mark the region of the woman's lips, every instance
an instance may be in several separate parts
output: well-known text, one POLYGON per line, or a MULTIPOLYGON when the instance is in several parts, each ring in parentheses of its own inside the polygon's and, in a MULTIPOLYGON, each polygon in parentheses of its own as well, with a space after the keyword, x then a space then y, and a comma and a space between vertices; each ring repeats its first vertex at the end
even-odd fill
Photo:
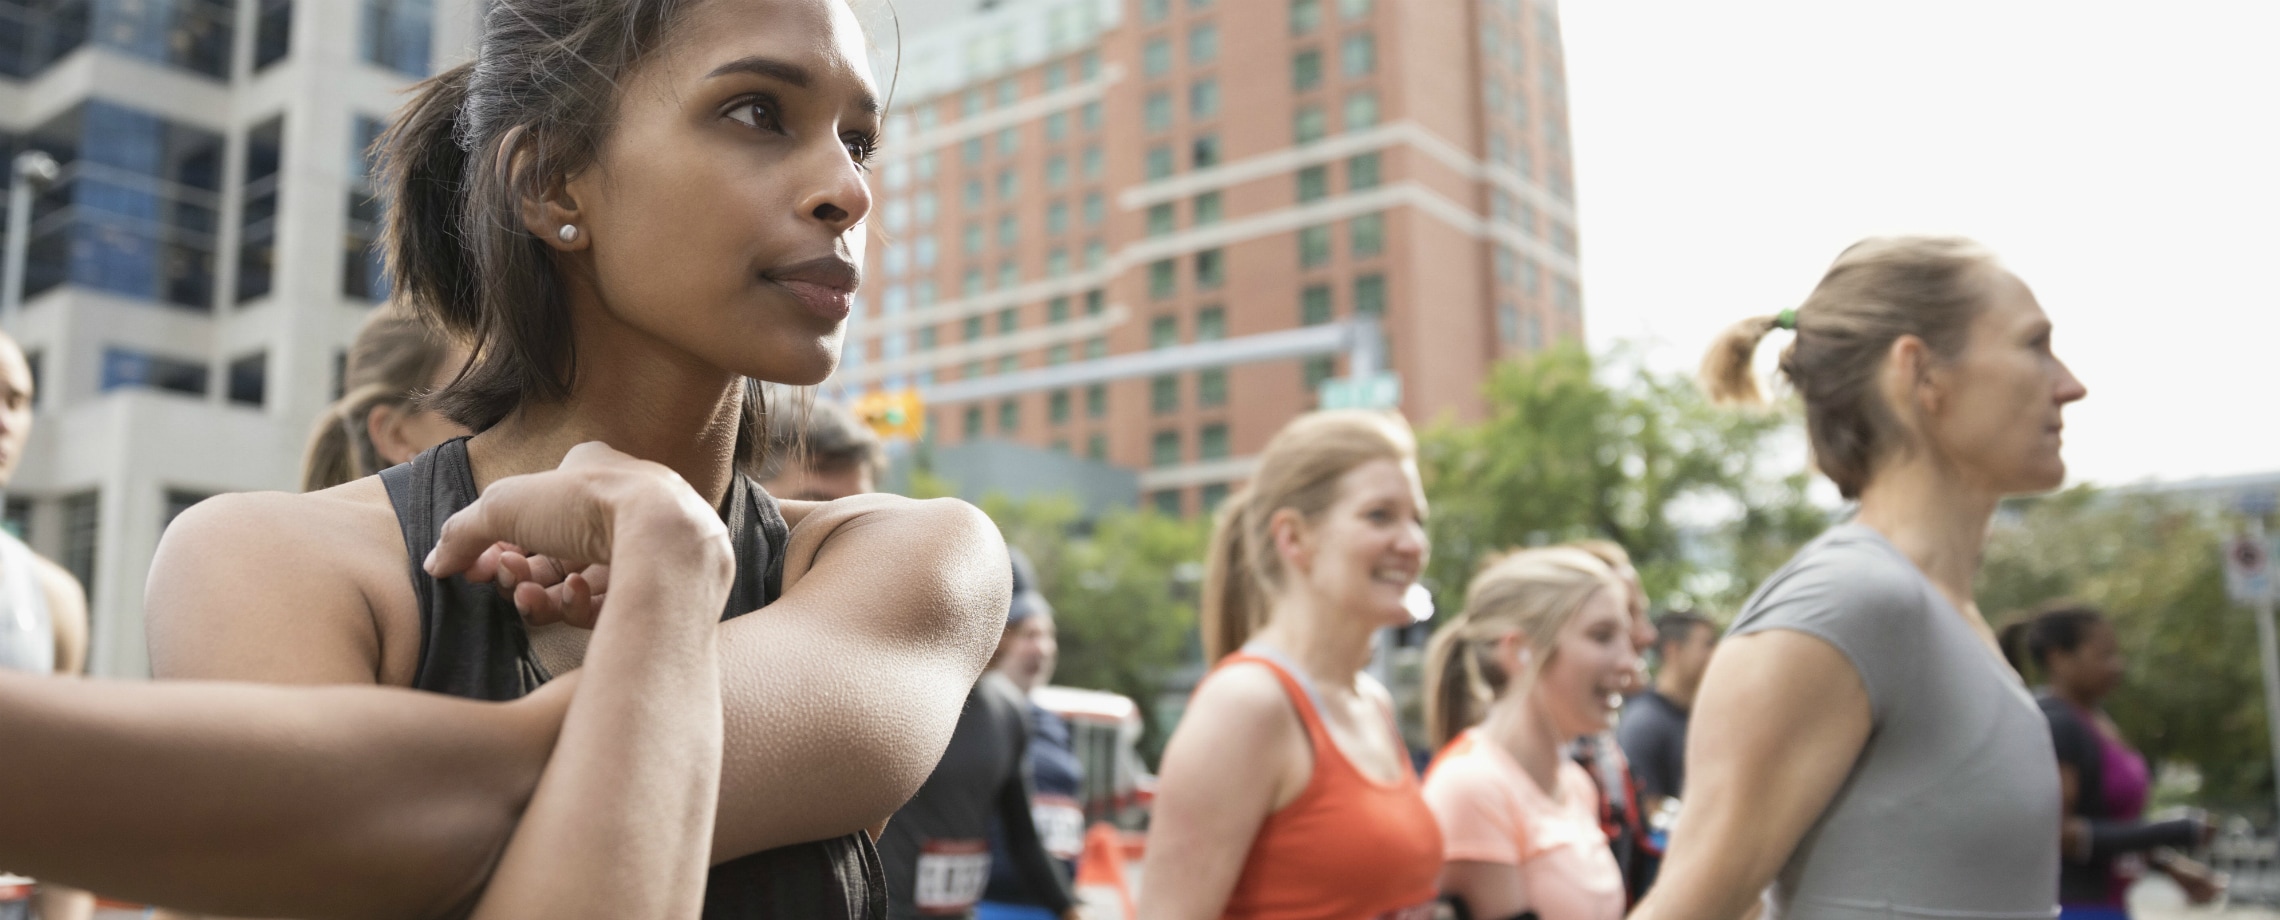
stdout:
POLYGON ((853 292, 845 288, 805 281, 783 280, 775 282, 787 290, 811 312, 821 318, 835 322, 844 320, 851 314, 853 292))

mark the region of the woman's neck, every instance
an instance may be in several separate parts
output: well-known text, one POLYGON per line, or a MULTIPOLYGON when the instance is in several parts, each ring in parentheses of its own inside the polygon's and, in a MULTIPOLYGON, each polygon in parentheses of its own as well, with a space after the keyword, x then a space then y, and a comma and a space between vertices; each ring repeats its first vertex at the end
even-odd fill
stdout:
POLYGON ((1508 692, 1492 703, 1480 727, 1485 735, 1509 754, 1547 796, 1556 798, 1558 791, 1558 773, 1566 740, 1562 738, 1536 705, 1531 694, 1525 696, 1508 692))
POLYGON ((1942 472, 1929 457, 1916 457, 1878 471, 1869 486, 1862 491, 1857 521, 1879 532, 1913 562, 1958 610, 1977 615, 1973 592, 1984 549, 1988 525, 2000 495, 1968 484, 1942 472))
POLYGON ((1375 629, 1359 618, 1343 616, 1331 606, 1309 596, 1288 592, 1272 601, 1267 625, 1252 638, 1289 656, 1317 687, 1353 689, 1358 675, 1370 662, 1375 629))
POLYGON ((670 467, 716 508, 724 502, 735 464, 736 436, 743 412, 744 379, 723 372, 614 319, 600 309, 575 309, 577 370, 569 397, 558 402, 527 403, 469 441, 470 460, 479 490, 504 477, 554 469, 572 446, 598 440, 621 452, 670 467))

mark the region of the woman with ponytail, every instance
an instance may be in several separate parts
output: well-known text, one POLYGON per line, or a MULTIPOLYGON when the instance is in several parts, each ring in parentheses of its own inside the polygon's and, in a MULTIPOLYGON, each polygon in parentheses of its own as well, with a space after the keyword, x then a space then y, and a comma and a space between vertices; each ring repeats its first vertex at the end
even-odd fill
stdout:
POLYGON ((2127 666, 2113 627, 2099 611, 2087 607, 2060 605, 2007 625, 2001 633, 2003 647, 2014 668, 2043 679, 2036 697, 2049 725, 2059 764, 2065 820, 2060 837, 2063 860, 2057 886, 2062 920, 2129 920, 2128 891, 2149 866, 2170 875, 2196 904, 2209 902, 2222 892, 2225 882, 2203 865, 2176 852, 2205 846, 2213 828, 2200 816, 2159 822, 2141 820, 2152 782, 2144 756, 2128 744, 2101 704, 2121 684, 2127 666))
POLYGON ((880 918, 885 907, 870 835, 929 775, 1000 632, 1011 573, 997 528, 967 504, 879 497, 781 505, 738 471, 764 437, 757 381, 811 386, 834 370, 865 246, 869 165, 883 114, 855 16, 843 0, 491 0, 471 60, 422 84, 382 143, 390 274, 401 305, 470 349, 468 365, 423 402, 472 432, 377 474, 309 494, 232 494, 202 503, 169 526, 150 574, 148 637, 156 676, 348 687, 0 685, 0 866, 152 902, 238 916, 880 918), (593 630, 532 632, 557 620, 593 630))
POLYGON ((1412 433, 1396 415, 1335 410, 1300 416, 1270 440, 1248 485, 1220 507, 1206 565, 1201 623, 1207 659, 1216 667, 1197 690, 1165 750, 1138 913, 1145 920, 1343 920, 1430 917, 1441 863, 1441 839, 1412 772, 1387 690, 1364 673, 1377 630, 1412 622, 1408 599, 1426 562, 1425 507, 1412 433))
POLYGON ((1464 612, 1437 631, 1427 650, 1427 715, 1434 742, 1442 748, 1425 777, 1424 793, 1442 829, 1446 861, 1440 888, 1477 920, 1502 920, 1533 914, 1542 920, 1620 920, 1627 905, 1625 880, 1601 826, 1597 781, 1565 754, 1568 745, 1609 729, 1639 661, 1629 627, 1626 586, 1604 562, 1583 550, 1563 547, 1520 551, 1491 562, 1469 584, 1464 612))
POLYGON ((408 460, 441 442, 471 433, 464 426, 419 405, 418 398, 449 383, 467 362, 466 350, 435 334, 424 321, 390 303, 375 309, 360 329, 345 358, 344 395, 320 414, 303 458, 302 491, 318 491, 368 476, 408 460))
POLYGON ((2086 390, 2052 351, 2052 324, 2027 286, 1978 245, 1961 239, 1906 237, 1862 241, 1842 253, 1801 307, 1737 323, 1709 350, 1702 376, 1713 398, 1755 402, 1750 363, 1757 342, 1775 329, 1795 332, 1779 366, 1803 404, 1813 463, 1859 506, 1856 517, 1816 538, 1753 594, 1709 665, 1693 711, 1687 749, 1687 804, 1655 886, 1633 917, 1731 920, 1764 894, 1778 917, 1864 918, 1900 915, 2014 919, 2055 915, 2061 794, 2048 733, 2027 689, 2006 665, 1972 595, 1988 524, 2002 496, 2053 489, 2064 481, 2060 414, 2086 390))

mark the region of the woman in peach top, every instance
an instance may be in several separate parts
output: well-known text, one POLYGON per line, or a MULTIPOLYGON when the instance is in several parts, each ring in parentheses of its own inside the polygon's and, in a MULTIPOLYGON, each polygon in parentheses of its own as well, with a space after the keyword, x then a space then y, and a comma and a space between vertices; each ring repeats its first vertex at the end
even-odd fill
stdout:
POLYGON ((1552 548, 1518 552, 1495 561, 1472 580, 1462 615, 1437 632, 1428 653, 1428 718, 1435 742, 1444 745, 1426 776, 1424 794, 1442 829, 1446 861, 1440 887, 1479 920, 1504 920, 1532 912, 1543 920, 1620 920, 1626 907, 1622 876, 1599 824, 1592 778, 1562 752, 1574 740, 1608 730, 1620 702, 1619 689, 1639 665, 1628 631, 1625 589, 1603 562, 1578 549, 1552 548))

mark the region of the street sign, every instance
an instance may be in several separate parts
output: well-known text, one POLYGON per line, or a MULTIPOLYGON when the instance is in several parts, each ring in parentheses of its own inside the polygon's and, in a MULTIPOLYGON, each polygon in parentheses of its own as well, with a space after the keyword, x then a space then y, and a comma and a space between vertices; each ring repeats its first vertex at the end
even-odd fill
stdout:
POLYGON ((1401 389, 1398 374, 1391 372, 1382 372, 1373 375, 1357 378, 1337 378, 1323 381, 1320 388, 1320 406, 1324 409, 1388 409, 1396 407, 1400 401, 1401 389))
POLYGON ((2270 550, 2263 540, 2244 534, 2227 541, 2224 550, 2226 583, 2228 594, 2235 603, 2252 604, 2271 599, 2273 595, 2273 582, 2270 550))

